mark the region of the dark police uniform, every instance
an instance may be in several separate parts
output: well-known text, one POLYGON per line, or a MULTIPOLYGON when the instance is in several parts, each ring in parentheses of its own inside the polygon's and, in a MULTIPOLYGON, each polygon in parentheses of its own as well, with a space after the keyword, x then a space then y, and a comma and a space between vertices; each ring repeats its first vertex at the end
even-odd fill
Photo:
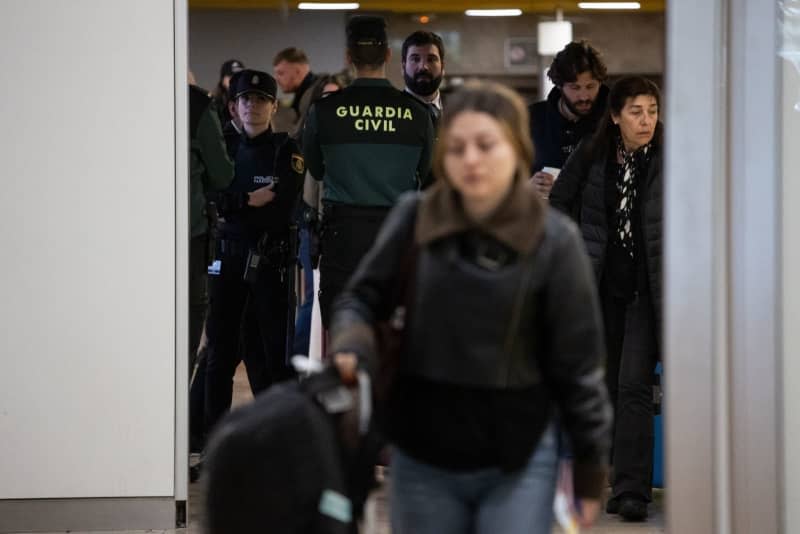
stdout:
MULTIPOLYGON (((292 260, 288 255, 292 214, 299 195, 305 170, 303 159, 295 142, 286 134, 275 134, 270 129, 252 139, 243 133, 236 152, 234 181, 223 195, 211 196, 218 204, 221 217, 217 252, 221 263, 220 273, 210 283, 210 307, 206 330, 209 344, 206 374, 206 427, 209 431, 230 406, 232 393, 232 378, 239 361, 240 331, 242 336, 244 358, 252 391, 257 393, 276 381, 290 377, 292 373, 286 362, 286 348, 289 282, 293 279, 292 260), (275 199, 260 208, 247 206, 247 193, 274 183, 275 199), (260 260, 259 266, 252 269, 256 255, 260 260)), ((266 73, 246 70, 237 85, 237 96, 252 91, 274 97, 277 88, 274 79, 266 73)))
POLYGON ((316 102, 309 112, 303 138, 304 155, 311 174, 324 183, 323 207, 324 227, 321 240, 320 283, 319 297, 323 323, 328 326, 331 303, 341 290, 372 243, 387 212, 402 193, 420 188, 428 177, 434 133, 428 111, 416 98, 392 87, 389 80, 358 78, 348 87, 316 102))

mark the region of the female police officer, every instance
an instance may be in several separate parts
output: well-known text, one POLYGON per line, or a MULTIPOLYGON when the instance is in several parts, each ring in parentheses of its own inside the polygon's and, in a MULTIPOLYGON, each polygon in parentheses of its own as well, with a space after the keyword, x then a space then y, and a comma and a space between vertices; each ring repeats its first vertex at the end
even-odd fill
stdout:
POLYGON ((305 168, 298 146, 287 135, 272 133, 270 121, 276 109, 276 80, 265 72, 246 70, 237 79, 234 93, 237 110, 243 124, 243 132, 235 160, 235 177, 227 191, 212 199, 218 202, 221 218, 217 255, 221 262, 220 273, 210 282, 210 304, 207 325, 208 340, 205 419, 207 432, 231 406, 232 380, 241 353, 244 358, 252 391, 256 394, 274 382, 292 376, 285 362, 288 303, 288 286, 294 274, 288 271, 290 260, 288 247, 292 211, 301 189, 305 168), (240 331, 243 335, 243 352, 239 352, 240 331))

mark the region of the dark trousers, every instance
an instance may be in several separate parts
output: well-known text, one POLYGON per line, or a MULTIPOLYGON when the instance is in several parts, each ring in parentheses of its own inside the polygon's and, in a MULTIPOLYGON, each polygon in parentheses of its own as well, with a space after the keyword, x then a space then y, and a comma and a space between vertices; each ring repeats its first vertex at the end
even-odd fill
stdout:
POLYGON ((195 453, 202 452, 205 446, 206 435, 205 430, 205 388, 207 359, 205 353, 199 357, 194 375, 190 384, 189 395, 189 437, 190 453, 195 453))
POLYGON ((191 237, 189 249, 190 256, 189 263, 189 372, 192 372, 195 362, 208 304, 208 293, 207 289, 208 277, 207 271, 208 267, 208 234, 191 237))
POLYGON ((653 397, 654 372, 658 357, 656 330, 652 302, 647 294, 637 295, 631 302, 606 295, 602 296, 608 361, 606 372, 607 385, 614 409, 615 417, 612 459, 613 468, 612 489, 614 498, 628 492, 647 501, 651 500, 654 434, 653 420, 654 414, 653 397))
POLYGON ((244 280, 243 276, 247 255, 246 247, 242 247, 235 253, 222 254, 220 274, 211 278, 209 286, 210 292, 210 303, 206 329, 208 339, 205 394, 205 430, 210 432, 219 419, 227 412, 231 404, 235 369, 242 358, 245 362, 252 393, 257 394, 273 383, 290 378, 294 375, 286 361, 286 347, 288 308, 288 277, 276 266, 264 266, 259 272, 257 280, 251 283, 244 280))
POLYGON ((321 239, 320 277, 319 300, 322 322, 325 328, 329 328, 332 312, 332 306, 336 298, 343 290, 362 259, 371 247, 388 212, 389 208, 333 205, 326 204, 324 214, 324 228, 321 239))
MULTIPOLYGON (((208 234, 203 234, 190 239, 189 251, 189 360, 189 372, 191 377, 197 358, 197 353, 205 320, 208 303, 208 292, 207 288, 208 280, 208 234)), ((195 452, 201 449, 203 445, 205 372, 205 365, 202 361, 196 376, 190 385, 189 404, 190 449, 195 452)))

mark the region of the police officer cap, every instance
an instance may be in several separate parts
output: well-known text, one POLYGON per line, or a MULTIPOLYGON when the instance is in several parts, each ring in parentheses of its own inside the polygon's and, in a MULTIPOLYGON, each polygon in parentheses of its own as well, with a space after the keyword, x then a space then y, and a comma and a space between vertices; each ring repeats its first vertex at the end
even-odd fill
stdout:
POLYGON ((234 94, 236 99, 245 94, 250 93, 256 93, 271 99, 275 101, 277 92, 277 84, 275 79, 269 74, 265 72, 253 70, 246 70, 241 72, 235 81, 236 84, 234 94))
POLYGON ((347 41, 348 47, 363 46, 382 46, 387 44, 386 23, 382 17, 374 16, 359 15, 351 18, 348 23, 347 28, 347 41))
POLYGON ((230 76, 236 73, 241 71, 245 68, 243 63, 240 61, 235 59, 231 59, 224 62, 221 67, 220 72, 220 80, 226 76, 230 76))

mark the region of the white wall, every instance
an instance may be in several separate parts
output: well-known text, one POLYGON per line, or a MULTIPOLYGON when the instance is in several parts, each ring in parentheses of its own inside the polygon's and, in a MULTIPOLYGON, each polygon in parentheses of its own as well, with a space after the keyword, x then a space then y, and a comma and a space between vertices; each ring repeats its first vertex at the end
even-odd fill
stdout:
POLYGON ((800 292, 800 241, 797 237, 800 226, 800 212, 797 207, 800 200, 800 153, 797 149, 800 136, 800 111, 793 109, 796 104, 800 107, 800 18, 794 20, 794 29, 798 38, 794 43, 789 43, 787 38, 786 48, 795 52, 796 66, 783 59, 783 92, 780 113, 783 120, 782 132, 783 148, 783 321, 783 404, 785 487, 785 516, 784 533, 800 532, 800 453, 800 382, 800 292))
POLYGON ((0 153, 3 208, 0 212, 0 247, 3 267, 0 282, 0 499, 156 496, 174 496, 175 368, 175 215, 174 27, 173 2, 161 0, 73 0, 3 0, 0 4, 0 71, 4 76, 0 96, 0 153))

